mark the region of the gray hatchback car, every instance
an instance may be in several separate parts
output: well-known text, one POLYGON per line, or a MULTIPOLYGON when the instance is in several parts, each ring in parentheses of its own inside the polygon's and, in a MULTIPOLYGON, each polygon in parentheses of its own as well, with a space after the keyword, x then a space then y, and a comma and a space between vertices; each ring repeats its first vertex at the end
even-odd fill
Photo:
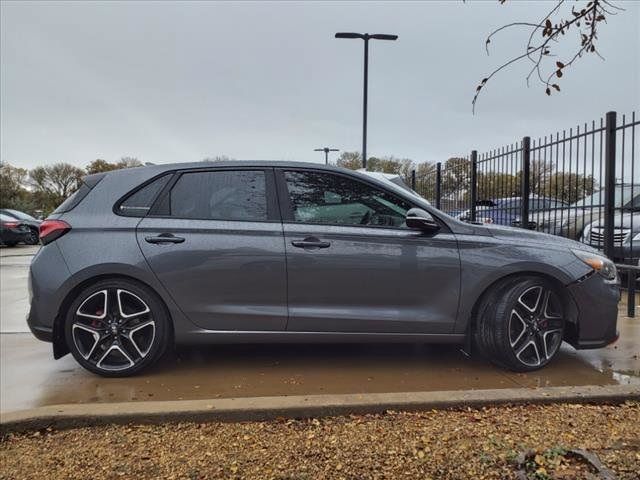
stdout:
POLYGON ((563 340, 580 349, 602 347, 617 339, 618 278, 614 265, 588 246, 567 239, 514 228, 463 223, 444 214, 408 190, 357 172, 312 164, 281 162, 219 162, 148 166, 85 177, 80 189, 43 222, 40 233, 43 246, 31 263, 29 325, 36 338, 52 342, 55 359, 70 352, 83 367, 102 376, 132 375, 154 363, 170 345, 219 342, 432 342, 463 344, 507 369, 527 372, 547 365, 557 353, 563 340))

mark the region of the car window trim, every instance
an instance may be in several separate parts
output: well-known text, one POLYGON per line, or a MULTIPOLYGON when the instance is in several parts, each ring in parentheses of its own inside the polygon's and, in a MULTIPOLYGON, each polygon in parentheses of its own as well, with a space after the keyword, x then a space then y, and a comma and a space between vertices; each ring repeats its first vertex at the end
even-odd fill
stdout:
MULTIPOLYGON (((280 208, 280 212, 283 224, 292 225, 305 225, 324 226, 347 227, 380 229, 400 231, 416 231, 412 229, 378 225, 360 225, 337 223, 301 222, 295 221, 286 181, 285 172, 289 171, 310 172, 323 174, 336 175, 358 182, 379 190, 383 190, 394 198, 401 200, 409 204, 411 208, 419 208, 424 209, 423 205, 418 205, 409 199, 398 195, 394 192, 365 178, 362 178, 342 172, 333 170, 298 167, 275 167, 276 192, 277 191, 280 208)), ((451 231, 448 225, 429 209, 428 211, 442 228, 438 233, 450 233, 451 231)))
POLYGON ((152 218, 182 220, 214 221, 265 223, 282 223, 276 190, 276 185, 274 177, 273 167, 258 167, 244 166, 240 167, 232 166, 222 166, 220 167, 194 168, 173 171, 174 176, 164 187, 154 201, 152 207, 146 216, 152 218), (218 171, 259 171, 264 173, 265 177, 265 193, 267 212, 267 218, 263 220, 231 219, 199 218, 187 218, 174 216, 170 214, 159 213, 158 211, 163 202, 167 199, 171 191, 175 185, 184 174, 195 173, 220 172, 218 171))

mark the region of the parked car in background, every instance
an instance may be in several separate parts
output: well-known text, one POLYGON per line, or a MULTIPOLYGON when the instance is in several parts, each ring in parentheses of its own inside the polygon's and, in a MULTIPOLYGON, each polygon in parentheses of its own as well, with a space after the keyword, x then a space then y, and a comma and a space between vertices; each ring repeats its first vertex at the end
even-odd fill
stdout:
POLYGON ((10 217, 14 218, 19 221, 23 225, 27 226, 29 229, 29 236, 25 243, 29 245, 35 245, 39 243, 39 228, 42 221, 37 219, 30 215, 20 211, 12 209, 0 209, 0 213, 10 217))
MULTIPOLYGON (((521 197, 511 197, 492 200, 483 200, 481 205, 476 206, 476 220, 481 223, 494 224, 510 226, 520 226, 522 202, 521 197)), ((530 213, 529 224, 529 229, 536 230, 537 222, 542 220, 544 213, 550 210, 560 208, 565 208, 568 204, 556 199, 532 195, 529 200, 529 209, 530 213)), ((467 210, 455 217, 463 221, 469 221, 471 211, 467 210)))
POLYGON ((0 214, 0 243, 9 247, 13 247, 21 242, 25 243, 29 240, 31 233, 30 228, 15 218, 1 213, 0 214))
POLYGON ((589 246, 563 238, 520 229, 460 222, 436 209, 405 188, 369 175, 329 166, 289 162, 201 162, 189 164, 159 165, 92 175, 41 226, 42 247, 30 263, 30 310, 27 321, 36 338, 52 342, 55 359, 70 352, 84 368, 104 376, 132 375, 151 365, 174 343, 438 342, 464 344, 501 366, 520 372, 543 368, 557 355, 563 340, 580 349, 603 347, 616 339, 619 286, 615 265, 589 246))
MULTIPOLYGON (((614 214, 613 231, 613 239, 614 243, 613 256, 613 260, 617 263, 621 263, 635 265, 640 263, 640 195, 638 195, 630 205, 629 203, 622 212, 614 214)), ((604 248, 604 241, 606 232, 603 218, 585 226, 581 241, 595 248, 600 249, 604 248)))
MULTIPOLYGON (((586 226, 600 220, 604 211, 604 196, 605 190, 601 189, 564 209, 552 211, 547 215, 543 216, 542 222, 538 224, 538 230, 547 233, 558 235, 577 240, 583 238, 583 232, 586 226)), ((640 197, 640 184, 619 184, 615 186, 614 205, 617 210, 629 211, 640 197)))

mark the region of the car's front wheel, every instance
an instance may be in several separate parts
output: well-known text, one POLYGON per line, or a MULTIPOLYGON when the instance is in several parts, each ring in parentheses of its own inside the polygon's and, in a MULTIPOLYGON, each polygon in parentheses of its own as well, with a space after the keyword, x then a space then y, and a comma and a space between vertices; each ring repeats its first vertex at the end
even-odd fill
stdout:
POLYGON ((562 343, 565 322, 562 301, 553 284, 541 278, 535 277, 519 277, 497 284, 485 299, 479 310, 475 332, 475 341, 481 352, 495 363, 512 370, 521 372, 537 370, 548 364, 558 352, 562 343))
POLYGON ((156 362, 165 350, 169 339, 169 318, 163 305, 155 293, 145 286, 129 280, 120 279, 101 281, 81 291, 71 305, 67 313, 65 325, 65 333, 67 344, 76 360, 86 369, 103 376, 115 377, 132 375, 156 362))

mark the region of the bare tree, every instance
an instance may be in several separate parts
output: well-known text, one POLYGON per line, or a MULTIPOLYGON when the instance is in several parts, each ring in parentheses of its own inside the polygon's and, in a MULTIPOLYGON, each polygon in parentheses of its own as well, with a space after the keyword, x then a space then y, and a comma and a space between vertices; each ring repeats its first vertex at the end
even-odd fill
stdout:
POLYGON ((202 162, 213 162, 228 161, 235 160, 235 159, 226 155, 215 155, 217 156, 207 157, 203 158, 202 162))
MULTIPOLYGON (((569 12, 565 12, 566 0, 555 0, 551 9, 539 20, 532 22, 514 22, 501 26, 490 33, 485 44, 488 55, 489 46, 495 35, 507 29, 524 28, 529 30, 529 36, 524 52, 510 59, 495 69, 479 83, 472 101, 473 112, 479 96, 488 82, 501 71, 518 62, 525 60, 529 61, 532 67, 526 78, 528 86, 533 77, 542 85, 546 94, 550 96, 553 90, 560 91, 559 81, 567 69, 586 54, 592 53, 603 59, 596 47, 598 36, 598 24, 606 20, 607 16, 614 15, 623 10, 610 0, 583 0, 577 9, 574 4, 569 12), (578 43, 571 55, 560 61, 551 48, 558 45, 569 31, 577 34, 578 43), (550 68, 548 59, 552 62, 550 68)), ((502 5, 507 0, 499 0, 502 5)))
POLYGON ((120 161, 116 163, 116 165, 118 169, 139 167, 143 165, 136 157, 124 156, 125 157, 121 157, 120 161))

